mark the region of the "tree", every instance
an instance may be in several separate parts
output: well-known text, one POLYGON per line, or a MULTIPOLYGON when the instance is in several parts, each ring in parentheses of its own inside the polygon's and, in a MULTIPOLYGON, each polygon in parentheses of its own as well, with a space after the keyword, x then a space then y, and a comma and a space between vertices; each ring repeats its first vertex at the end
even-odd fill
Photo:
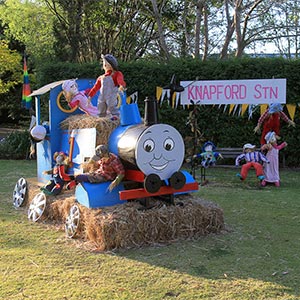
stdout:
POLYGON ((15 51, 9 49, 7 41, 1 40, 0 43, 0 94, 4 94, 8 92, 12 88, 17 85, 21 82, 21 78, 22 70, 20 62, 22 57, 15 51))
POLYGON ((54 42, 54 38, 52 30, 53 26, 53 19, 52 15, 45 5, 37 0, 38 1, 31 1, 7 0, 2 4, 0 4, 0 19, 2 23, 7 25, 5 32, 8 37, 12 36, 21 42, 25 45, 27 54, 30 55, 32 60, 42 61, 46 58, 48 60, 54 57, 54 52, 53 48, 54 42))

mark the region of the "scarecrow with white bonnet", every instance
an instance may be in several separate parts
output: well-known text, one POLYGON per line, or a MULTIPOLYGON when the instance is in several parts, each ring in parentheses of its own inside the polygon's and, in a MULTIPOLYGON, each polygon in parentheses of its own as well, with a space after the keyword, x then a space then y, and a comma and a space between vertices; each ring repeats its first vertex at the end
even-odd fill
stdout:
POLYGON ((276 135, 274 131, 269 131, 265 136, 266 145, 263 145, 262 150, 267 150, 266 156, 267 158, 270 162, 269 164, 264 164, 264 168, 265 178, 261 183, 262 186, 266 186, 267 183, 272 183, 277 187, 281 186, 280 185, 279 166, 279 150, 280 150, 287 146, 287 145, 286 141, 278 145, 277 140, 278 136, 276 135))
POLYGON ((118 70, 118 63, 115 57, 110 54, 105 54, 107 55, 102 55, 104 74, 98 77, 95 84, 89 92, 89 101, 100 89, 100 93, 98 99, 98 108, 100 117, 104 117, 108 116, 114 118, 119 118, 118 99, 118 94, 119 90, 124 92, 126 85, 122 72, 118 70))
POLYGON ((82 111, 88 115, 93 116, 98 116, 99 112, 97 108, 90 103, 86 94, 82 91, 78 91, 78 86, 76 80, 72 79, 74 80, 67 80, 63 82, 62 87, 64 94, 70 108, 74 108, 77 107, 82 111))
POLYGON ((255 169, 257 178, 261 181, 265 178, 264 176, 263 167, 261 163, 262 162, 269 163, 269 161, 265 155, 258 151, 256 151, 256 146, 249 143, 248 143, 243 146, 243 153, 236 157, 235 164, 237 168, 244 159, 247 162, 243 164, 241 168, 241 172, 235 175, 242 179, 240 180, 244 180, 247 178, 248 172, 250 168, 254 168, 255 169))

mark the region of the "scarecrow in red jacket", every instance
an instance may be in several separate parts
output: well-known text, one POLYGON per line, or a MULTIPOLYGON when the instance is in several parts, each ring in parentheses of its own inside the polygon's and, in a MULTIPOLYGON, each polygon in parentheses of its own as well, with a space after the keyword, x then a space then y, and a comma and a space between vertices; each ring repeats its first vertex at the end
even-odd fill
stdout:
POLYGON ((108 116, 114 118, 119 118, 118 99, 118 92, 125 90, 126 86, 124 79, 123 72, 119 71, 117 59, 111 54, 105 54, 107 55, 102 55, 104 74, 98 77, 95 84, 89 92, 89 101, 100 89, 100 93, 98 99, 98 108, 100 117, 104 117, 108 116))
MULTIPOLYGON (((56 196, 57 195, 61 192, 66 182, 71 182, 71 180, 70 176, 66 173, 68 168, 68 156, 63 152, 55 152, 53 156, 53 157, 56 162, 56 163, 53 169, 45 171, 43 171, 43 175, 44 174, 52 175, 52 179, 43 187, 41 189, 44 193, 48 195, 52 195, 56 196)), ((75 186, 75 182, 73 181, 74 182, 74 186, 75 186)))
POLYGON ((288 117, 283 111, 283 106, 279 103, 271 103, 268 108, 265 112, 259 119, 257 125, 254 130, 255 134, 259 132, 262 124, 263 124, 263 130, 262 132, 260 141, 261 145, 265 145, 265 137, 268 132, 273 131, 274 131, 277 136, 281 135, 280 134, 280 119, 281 119, 294 127, 295 127, 295 123, 291 120, 288 117))

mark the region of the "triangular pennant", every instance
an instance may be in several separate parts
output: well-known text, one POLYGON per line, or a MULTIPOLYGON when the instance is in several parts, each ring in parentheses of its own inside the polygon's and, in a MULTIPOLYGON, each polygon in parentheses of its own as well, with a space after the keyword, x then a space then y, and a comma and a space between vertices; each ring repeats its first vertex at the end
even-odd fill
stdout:
POLYGON ((248 107, 248 104, 242 104, 241 111, 241 116, 243 116, 248 107))
POLYGON ((156 99, 159 101, 162 95, 163 89, 162 87, 156 87, 156 99))
POLYGON ((175 108, 175 104, 176 96, 177 93, 175 91, 172 95, 172 100, 171 98, 172 104, 172 108, 175 108))
POLYGON ((180 97, 181 93, 176 93, 176 99, 175 108, 177 108, 179 103, 180 103, 180 97))
POLYGON ((239 105, 236 105, 234 106, 233 115, 235 114, 237 109, 238 109, 239 105))
POLYGON ((260 105, 260 114, 263 115, 266 110, 267 110, 268 106, 267 104, 264 104, 260 105))
POLYGON ((296 109, 296 105, 294 104, 286 104, 287 109, 289 114, 292 121, 294 121, 294 118, 296 109))
POLYGON ((162 106, 162 102, 164 101, 164 99, 167 94, 167 90, 162 89, 162 93, 160 98, 161 104, 162 106))
POLYGON ((235 105, 234 104, 230 104, 229 111, 229 113, 230 115, 235 105))

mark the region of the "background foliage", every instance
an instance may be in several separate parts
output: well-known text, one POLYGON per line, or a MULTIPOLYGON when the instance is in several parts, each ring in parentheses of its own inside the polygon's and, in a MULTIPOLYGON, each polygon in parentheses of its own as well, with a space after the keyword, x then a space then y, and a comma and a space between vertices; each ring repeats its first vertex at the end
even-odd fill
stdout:
MULTIPOLYGON (((127 95, 138 91, 138 104, 143 116, 144 102, 145 97, 156 97, 156 87, 163 87, 169 84, 171 77, 175 73, 178 83, 182 80, 223 80, 261 78, 287 78, 287 104, 298 104, 300 92, 299 76, 300 60, 286 60, 282 58, 263 58, 259 59, 245 58, 240 59, 198 61, 190 59, 173 59, 168 63, 151 60, 142 60, 120 64, 120 68, 124 74, 128 86, 127 95)), ((229 108, 223 105, 220 107, 208 105, 209 106, 197 106, 197 117, 198 127, 202 134, 199 146, 207 140, 212 140, 218 147, 239 147, 248 142, 259 145, 259 136, 252 133, 260 114, 259 105, 254 109, 251 119, 247 111, 242 117, 235 114, 229 114, 229 108)), ((49 63, 42 64, 36 71, 36 82, 33 88, 38 88, 51 82, 71 78, 95 78, 102 73, 100 63, 77 64, 73 63, 49 63)), ((159 117, 161 122, 170 124, 177 128, 184 137, 193 137, 190 126, 187 125, 189 114, 193 108, 179 106, 174 108, 165 100, 159 105, 159 117)), ((282 122, 282 138, 290 144, 285 150, 288 166, 300 166, 300 159, 297 154, 300 141, 299 116, 299 108, 297 108, 295 118, 296 128, 291 128, 282 122)), ((47 96, 44 100, 45 107, 48 100, 47 96)), ((186 147, 192 147, 191 143, 186 147)))

